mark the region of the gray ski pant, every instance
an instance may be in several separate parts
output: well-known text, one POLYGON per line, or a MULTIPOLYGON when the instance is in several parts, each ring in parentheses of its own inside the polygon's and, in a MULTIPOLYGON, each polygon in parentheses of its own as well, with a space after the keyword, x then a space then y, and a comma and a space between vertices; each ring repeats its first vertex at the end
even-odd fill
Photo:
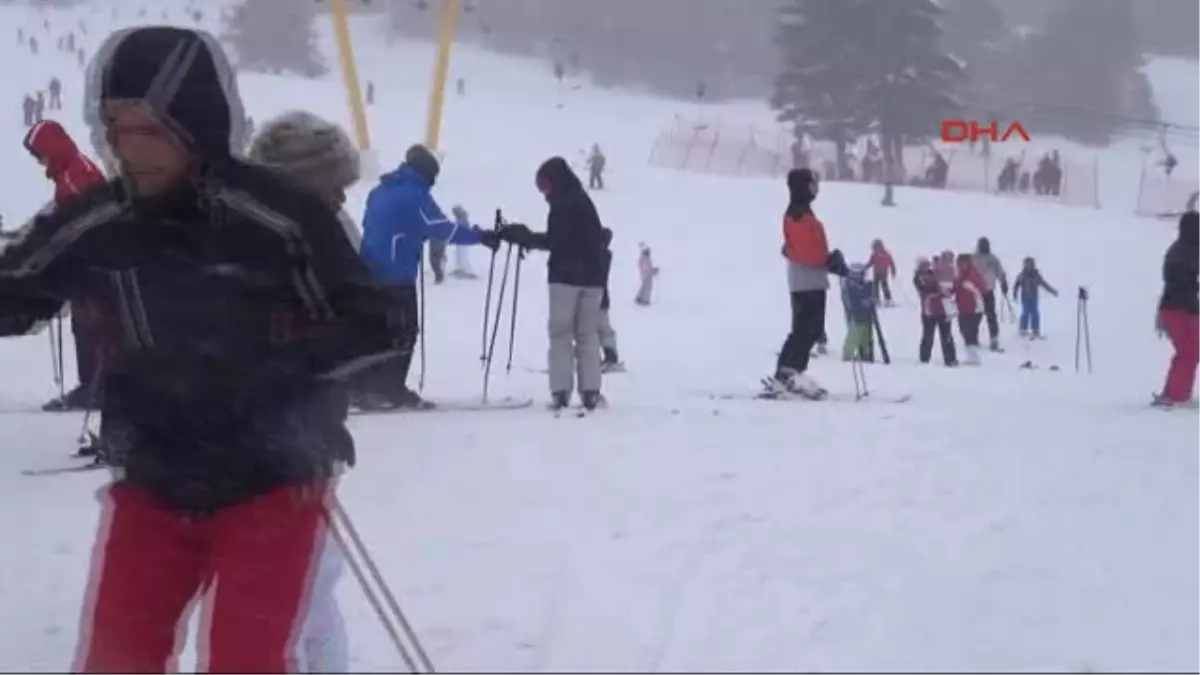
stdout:
POLYGON ((548 367, 551 392, 571 392, 577 374, 579 391, 601 391, 601 369, 600 324, 602 313, 600 307, 603 296, 603 288, 580 287, 561 284, 549 284, 549 315, 548 328, 549 336, 548 367))

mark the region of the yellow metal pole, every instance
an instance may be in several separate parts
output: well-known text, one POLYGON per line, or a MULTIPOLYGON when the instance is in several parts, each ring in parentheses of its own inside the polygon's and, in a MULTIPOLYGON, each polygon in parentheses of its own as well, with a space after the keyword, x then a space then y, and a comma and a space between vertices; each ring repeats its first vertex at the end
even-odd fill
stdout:
POLYGON ((345 0, 329 0, 334 27, 334 31, 344 83, 348 96, 356 138, 361 150, 370 150, 370 140, 366 115, 351 42, 347 16, 348 12, 345 0))
POLYGON ((442 0, 442 12, 438 43, 428 107, 425 145, 431 149, 436 149, 439 141, 442 113, 445 95, 445 89, 449 66, 451 50, 454 38, 458 16, 459 0, 442 0))

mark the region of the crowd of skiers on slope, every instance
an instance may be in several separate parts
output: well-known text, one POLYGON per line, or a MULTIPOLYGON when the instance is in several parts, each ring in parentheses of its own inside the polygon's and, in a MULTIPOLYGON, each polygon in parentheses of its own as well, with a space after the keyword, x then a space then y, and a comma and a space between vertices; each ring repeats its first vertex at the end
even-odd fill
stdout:
MULTIPOLYGON (((825 318, 829 275, 840 277, 840 295, 847 326, 841 357, 847 361, 873 361, 879 306, 894 306, 891 283, 897 277, 896 261, 881 239, 873 241, 867 262, 847 264, 841 250, 830 247, 824 226, 811 207, 819 192, 819 177, 810 169, 795 169, 786 176, 789 200, 783 219, 783 255, 787 261, 792 326, 778 356, 774 377, 768 380, 770 393, 792 392, 813 398, 823 397, 827 391, 807 373, 812 350, 826 343, 825 318)), ((1010 292, 1019 307, 1019 335, 1028 339, 1041 339, 1041 292, 1057 296, 1058 292, 1045 278, 1033 257, 1026 257, 1012 284, 988 237, 979 238, 975 251, 956 254, 949 249, 917 260, 912 280, 921 311, 921 337, 917 354, 921 364, 930 362, 936 337, 946 366, 954 367, 960 364, 953 334, 955 319, 965 347, 964 365, 980 364, 980 331, 986 322, 989 350, 1000 352, 998 301, 1008 305, 1010 292)), ((1197 247, 1195 210, 1181 217, 1179 239, 1168 252, 1164 264, 1164 291, 1157 324, 1159 332, 1170 337, 1176 351, 1163 392, 1154 399, 1157 405, 1173 405, 1191 400, 1198 358, 1196 319, 1197 247)))

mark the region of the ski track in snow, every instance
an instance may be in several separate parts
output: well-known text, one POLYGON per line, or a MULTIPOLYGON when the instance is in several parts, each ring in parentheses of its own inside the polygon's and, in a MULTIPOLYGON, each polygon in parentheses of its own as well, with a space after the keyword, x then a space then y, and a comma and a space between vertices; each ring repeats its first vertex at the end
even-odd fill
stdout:
MULTIPOLYGON (((876 236, 889 242, 902 273, 894 286, 899 306, 880 311, 894 365, 867 367, 870 390, 879 396, 913 393, 913 401, 899 405, 712 400, 712 394, 752 390, 772 366, 789 317, 776 225, 785 192, 777 181, 691 176, 645 168, 645 152, 675 104, 582 88, 558 111, 556 90, 536 67, 461 47, 452 67, 471 78, 470 98, 447 100, 443 175, 436 191, 444 206, 460 201, 485 224, 498 204, 511 219, 537 224, 546 210, 530 179, 539 161, 599 141, 617 170, 596 205, 614 233, 613 316, 629 372, 604 380, 612 407, 586 419, 555 419, 544 410, 545 375, 494 365, 491 397, 537 396, 532 408, 504 412, 356 417, 352 421, 360 463, 343 481, 342 498, 440 671, 813 671, 1198 670, 1197 413, 1146 409, 1170 353, 1150 324, 1169 227, 1116 213, 897 189, 900 207, 881 212, 872 187, 826 184, 818 204, 834 244, 858 261, 876 236), (1046 341, 1018 343, 1012 323, 1003 324, 1007 354, 985 354, 982 367, 953 369, 915 363, 919 323, 905 275, 916 256, 950 246, 965 250, 986 233, 1011 270, 1031 254, 1064 296, 1043 301, 1046 341), (1095 375, 1074 374, 1075 286, 1088 285, 1095 375), (662 270, 653 308, 634 307, 636 242, 649 241, 662 270), (679 202, 679 194, 711 194, 705 203, 679 202)), ((69 461, 82 417, 13 413, 0 415, 3 566, 0 570, 0 670, 62 671, 73 651, 103 472, 24 478, 18 471, 69 461)), ((458 401, 477 395, 482 280, 428 288, 428 396, 458 401)), ((359 47, 364 75, 378 81, 379 103, 369 111, 381 166, 390 166, 423 126, 430 48, 396 45, 385 57, 368 35, 359 47)), ((243 74, 241 90, 256 121, 298 105, 350 125, 338 84, 243 74)), ((39 403, 52 393, 45 335, 0 342, 0 409, 39 403)), ((395 671, 398 657, 349 574, 338 589, 357 671, 395 671)), ((545 359, 545 258, 532 254, 524 272, 515 362, 535 367, 545 359)), ((39 167, 22 153, 4 167, 12 189, 5 206, 10 227, 51 193, 39 167)), ((66 57, 50 52, 0 86, 9 101, 61 71, 69 109, 82 80, 66 57)), ((813 375, 833 392, 853 392, 851 370, 833 356, 813 360, 813 375)), ((84 49, 105 33, 107 4, 82 7, 92 25, 84 49)), ((832 292, 827 328, 836 354, 844 326, 832 292)), ((39 25, 25 8, 3 7, 4 25, 39 25)), ((365 186, 350 194, 352 212, 360 213, 365 186)), ((86 139, 81 122, 63 118, 76 139, 86 139)), ((473 251, 475 271, 487 272, 485 254, 473 251)), ((189 645, 182 666, 195 664, 189 645)))

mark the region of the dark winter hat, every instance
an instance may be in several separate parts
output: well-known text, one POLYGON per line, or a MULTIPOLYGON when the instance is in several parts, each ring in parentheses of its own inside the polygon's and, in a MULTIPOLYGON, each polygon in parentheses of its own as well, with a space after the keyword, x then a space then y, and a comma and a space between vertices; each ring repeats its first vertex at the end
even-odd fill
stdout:
POLYGON ((410 167, 419 175, 431 184, 435 183, 440 170, 440 163, 437 157, 425 145, 415 144, 408 148, 405 154, 404 164, 410 167))
POLYGON ((338 190, 343 190, 358 181, 360 176, 360 159, 359 152, 343 129, 336 124, 305 111, 295 111, 286 113, 266 123, 251 143, 249 156, 252 161, 274 168, 316 192, 323 194, 338 190))
POLYGON ((977 244, 977 252, 983 254, 990 254, 990 240, 986 237, 979 237, 977 244))
POLYGON ((791 201, 800 204, 809 204, 814 200, 818 192, 819 178, 816 172, 810 169, 792 169, 787 175, 786 181, 791 201))
POLYGON ((1200 241, 1200 214, 1195 210, 1182 213, 1179 222, 1179 238, 1184 241, 1195 242, 1200 241))
POLYGON ((244 112, 234 77, 226 56, 215 38, 202 31, 162 26, 134 28, 116 33, 101 47, 92 76, 100 78, 98 103, 124 99, 141 101, 149 105, 160 119, 190 148, 206 157, 225 157, 244 147, 244 112))

